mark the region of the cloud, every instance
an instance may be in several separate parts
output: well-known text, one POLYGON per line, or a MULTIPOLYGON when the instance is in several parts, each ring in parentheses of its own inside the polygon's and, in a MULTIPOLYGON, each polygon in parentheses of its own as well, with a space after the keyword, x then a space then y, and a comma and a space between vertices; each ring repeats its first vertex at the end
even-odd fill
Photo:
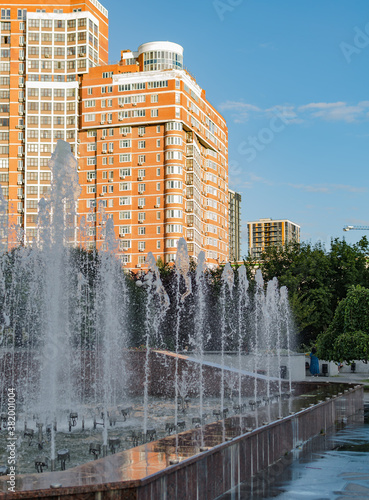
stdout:
POLYGON ((369 107, 369 101, 362 101, 355 105, 350 105, 345 102, 327 103, 322 102, 320 103, 312 103, 299 107, 299 111, 311 111, 312 117, 319 118, 328 121, 344 121, 350 123, 367 116, 367 111, 369 107))
POLYGON ((276 48, 273 42, 264 42, 266 43, 261 43, 259 44, 259 48, 265 49, 276 50, 276 48))
POLYGON ((248 174, 252 182, 259 182, 270 186, 274 186, 275 184, 274 182, 259 176, 251 172, 248 174))
POLYGON ((227 102, 221 103, 219 107, 221 111, 231 111, 234 119, 235 123, 242 123, 249 120, 253 112, 254 113, 263 113, 263 110, 256 106, 251 104, 246 103, 242 101, 225 101, 227 102))
POLYGON ((255 105, 241 101, 226 101, 219 106, 221 111, 230 111, 233 119, 235 123, 243 123, 253 118, 270 118, 281 113, 291 123, 301 123, 307 120, 317 119, 332 122, 340 122, 351 123, 369 119, 369 101, 361 101, 356 104, 350 104, 344 101, 332 102, 314 102, 297 106, 290 104, 277 104, 274 106, 263 109, 255 105))
POLYGON ((335 191, 339 191, 339 190, 348 192, 353 193, 362 193, 367 191, 367 187, 358 187, 349 185, 337 184, 324 184, 318 185, 296 184, 288 183, 289 186, 295 189, 299 189, 308 192, 327 193, 331 193, 335 191))
POLYGON ((307 192, 329 192, 329 188, 324 186, 313 185, 297 184, 288 183, 289 186, 295 189, 298 189, 303 190, 307 192))

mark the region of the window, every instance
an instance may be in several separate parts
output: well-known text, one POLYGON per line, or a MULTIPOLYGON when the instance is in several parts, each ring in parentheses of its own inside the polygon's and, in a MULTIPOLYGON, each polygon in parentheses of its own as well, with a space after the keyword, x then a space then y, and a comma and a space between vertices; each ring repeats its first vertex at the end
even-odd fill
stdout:
POLYGON ((183 214, 182 210, 167 210, 166 213, 167 218, 182 218, 183 214))
POLYGON ((89 181, 93 181, 91 180, 96 179, 96 172, 94 171, 88 171, 87 174, 87 180, 89 181))
POLYGON ((11 13, 10 9, 1 9, 1 19, 4 20, 10 20, 10 11, 11 13))
POLYGON ((94 88, 90 87, 88 89, 88 95, 92 95, 93 93, 93 89, 94 88))
POLYGON ((138 247, 139 251, 144 251, 145 249, 145 241, 139 241, 138 243, 138 247))
POLYGON ((151 117, 158 117, 158 109, 151 109, 151 117))
POLYGON ((156 157, 156 161, 159 162, 160 162, 160 154, 157 154, 156 157))
POLYGON ((156 143, 156 147, 160 147, 160 139, 157 139, 156 143))
POLYGON ((124 135, 131 133, 131 127, 129 126, 125 126, 127 127, 120 127, 120 132, 123 136, 124 135))
POLYGON ((159 191, 160 191, 161 187, 160 182, 156 184, 156 190, 159 191))
POLYGON ((131 248, 131 241, 129 240, 123 240, 119 242, 119 249, 123 251, 127 250, 131 248))
POLYGON ((85 117, 85 122, 91 122, 96 120, 95 114, 86 114, 85 117))
POLYGON ((166 131, 176 130, 181 131, 182 129, 182 123, 180 122, 167 122, 166 125, 166 131))
POLYGON ((18 9, 17 12, 17 19, 20 20, 26 20, 27 14, 27 9, 18 9))
POLYGON ((182 167, 179 165, 171 165, 166 167, 166 171, 167 175, 173 174, 180 175, 182 174, 182 167))
POLYGON ((173 180, 169 180, 171 181, 166 181, 166 188, 169 189, 182 189, 182 183, 181 181, 173 180))
POLYGON ((120 197, 119 200, 119 205, 131 205, 131 197, 126 196, 124 197, 120 197))
POLYGON ((94 107, 96 106, 96 101, 94 100, 88 100, 86 101, 85 102, 85 108, 94 107))
POLYGON ((157 232, 156 230, 157 234, 159 234, 161 233, 161 226, 157 226, 157 232))
POLYGON ((130 176, 131 174, 131 169, 129 168, 121 168, 119 171, 120 178, 124 178, 126 176, 130 176))
POLYGON ((120 140, 119 143, 119 147, 122 148, 130 148, 131 146, 131 140, 129 139, 123 139, 125 140, 120 140))
POLYGON ((166 140, 166 145, 182 145, 182 138, 178 136, 173 136, 171 137, 167 137, 166 140))
POLYGON ((138 235, 145 235, 146 233, 146 228, 141 226, 141 227, 138 228, 138 235))
POLYGON ((156 175, 159 176, 161 175, 161 170, 162 169, 158 168, 156 170, 156 175))
POLYGON ((166 228, 166 232, 169 233, 182 233, 183 231, 183 226, 180 224, 167 224, 166 228))
POLYGON ((140 207, 144 207, 145 205, 145 198, 138 198, 138 205, 139 209, 140 207))
POLYGON ((144 221, 146 217, 146 214, 143 212, 139 212, 138 216, 138 220, 140 221, 144 221))
POLYGON ((166 198, 166 203, 170 204, 171 203, 182 204, 183 200, 183 197, 180 195, 167 195, 166 198))
POLYGON ((158 101, 158 94, 152 94, 151 97, 151 102, 153 103, 157 103, 158 101))
POLYGON ((146 127, 142 126, 138 128, 138 135, 140 136, 145 134, 145 128, 146 127))
POLYGON ((144 192, 145 190, 145 184, 143 183, 139 183, 138 186, 138 192, 144 192))
POLYGON ((168 81, 166 80, 164 81, 160 81, 148 82, 148 88, 159 88, 168 87, 168 81))
POLYGON ((169 248, 176 248, 178 243, 178 239, 169 239, 167 240, 166 241, 166 247, 169 248))
POLYGON ((119 214, 119 219, 122 220, 127 219, 131 219, 131 211, 120 211, 119 214))
POLYGON ((119 233, 120 235, 129 234, 131 233, 131 227, 126 225, 127 226, 119 226, 119 233))
POLYGON ((122 154, 120 155, 119 156, 119 162, 131 162, 131 154, 122 154))
POLYGON ((145 142, 144 140, 140 140, 139 142, 138 140, 138 147, 139 149, 143 149, 147 146, 145 146, 145 142))
POLYGON ((119 190, 122 191, 126 191, 131 190, 131 183, 129 182, 124 182, 119 184, 119 190))
POLYGON ((182 152, 180 151, 167 151, 166 154, 166 160, 182 160, 182 152))
POLYGON ((138 164, 142 164, 145 163, 145 155, 138 155, 138 164))

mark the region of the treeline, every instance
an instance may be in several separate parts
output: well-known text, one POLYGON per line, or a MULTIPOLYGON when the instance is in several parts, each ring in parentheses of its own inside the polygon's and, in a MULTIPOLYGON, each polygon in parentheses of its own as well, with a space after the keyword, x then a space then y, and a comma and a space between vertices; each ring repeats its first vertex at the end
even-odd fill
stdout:
MULTIPOLYGON (((225 349, 251 351, 253 342, 252 325, 257 313, 255 305, 256 271, 260 268, 265 284, 276 277, 280 286, 287 287, 290 306, 294 320, 294 348, 314 344, 320 334, 327 332, 334 318, 336 309, 353 287, 369 288, 369 241, 364 237, 356 244, 350 245, 343 240, 335 239, 327 251, 322 244, 303 243, 290 245, 285 248, 269 247, 258 263, 249 259, 244 261, 248 282, 247 306, 244 303, 244 336, 241 344, 236 330, 238 301, 241 295, 239 265, 232 265, 234 284, 223 297, 223 307, 221 303, 225 285, 222 280, 223 266, 206 270, 202 281, 203 293, 199 293, 195 261, 190 261, 187 281, 178 275, 174 266, 164 264, 159 260, 157 264, 164 289, 169 299, 169 306, 165 310, 155 338, 149 339, 150 345, 170 349, 192 349, 196 334, 201 336, 202 349, 207 350, 219 350, 222 342, 225 349), (220 329, 225 314, 226 323, 222 338, 220 329), (199 319, 199 296, 202 300, 202 318, 199 319), (182 300, 188 286, 192 287, 192 293, 182 300), (197 327, 200 320, 203 326, 200 333, 197 327)), ((111 264, 104 253, 89 252, 79 249, 69 249, 63 256, 61 277, 63 290, 61 307, 68 312, 68 334, 75 344, 83 348, 95 348, 106 325, 120 329, 123 347, 138 348, 147 344, 148 325, 154 324, 160 302, 152 303, 148 311, 147 287, 136 285, 145 284, 144 276, 125 272, 117 263, 111 264), (105 321, 104 314, 105 309, 113 310, 119 322, 105 321), (110 289, 110 297, 103 294, 106 288, 110 289), (111 277, 111 283, 105 279, 108 271, 111 277)), ((45 314, 45 279, 51 279, 42 252, 21 247, 0 257, 0 346, 38 346, 49 318, 45 314)))
POLYGON ((369 245, 367 237, 363 237, 357 244, 348 244, 345 240, 333 239, 328 250, 320 243, 314 245, 309 243, 295 243, 284 248, 270 247, 263 253, 260 263, 253 262, 251 259, 244 261, 251 279, 255 269, 259 266, 265 280, 277 277, 280 285, 288 287, 290 305, 294 314, 298 345, 310 345, 315 342, 319 334, 326 332, 333 320, 337 306, 345 299, 350 289, 357 286, 369 288, 369 245))

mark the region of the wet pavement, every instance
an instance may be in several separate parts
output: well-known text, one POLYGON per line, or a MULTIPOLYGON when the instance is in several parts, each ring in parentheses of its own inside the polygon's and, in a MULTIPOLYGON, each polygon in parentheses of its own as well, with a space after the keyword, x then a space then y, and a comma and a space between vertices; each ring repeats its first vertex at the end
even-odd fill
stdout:
MULTIPOLYGON (((365 419, 364 423, 351 424, 333 434, 315 438, 302 449, 296 449, 291 455, 245 483, 240 485, 232 491, 221 496, 216 500, 272 500, 349 500, 369 500, 369 394, 367 390, 364 394, 364 409, 365 419)), ((368 383, 368 374, 341 374, 335 377, 324 377, 325 381, 334 382, 368 383)))

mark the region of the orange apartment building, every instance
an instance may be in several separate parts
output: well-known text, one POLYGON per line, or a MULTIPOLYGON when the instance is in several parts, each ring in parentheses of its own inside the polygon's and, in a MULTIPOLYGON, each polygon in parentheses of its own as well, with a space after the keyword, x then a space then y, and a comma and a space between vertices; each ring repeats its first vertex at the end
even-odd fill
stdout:
POLYGON ((56 10, 50 1, 32 2, 21 9, 14 1, 1 11, 1 36, 0 99, 1 140, 0 145, 0 179, 4 195, 9 199, 9 213, 13 221, 24 228, 26 242, 37 235, 37 209, 40 198, 47 194, 51 178, 48 161, 58 139, 68 140, 78 161, 79 178, 82 190, 78 205, 78 214, 86 220, 87 248, 102 247, 106 217, 113 219, 120 258, 127 269, 139 269, 149 251, 166 262, 174 261, 178 239, 183 236, 188 242, 189 254, 195 258, 204 249, 209 265, 215 265, 228 260, 228 171, 227 154, 228 140, 226 122, 206 99, 205 92, 184 68, 182 47, 172 42, 154 42, 141 45, 136 52, 122 50, 120 62, 108 66, 108 13, 97 0, 71 1, 59 4, 56 10))

